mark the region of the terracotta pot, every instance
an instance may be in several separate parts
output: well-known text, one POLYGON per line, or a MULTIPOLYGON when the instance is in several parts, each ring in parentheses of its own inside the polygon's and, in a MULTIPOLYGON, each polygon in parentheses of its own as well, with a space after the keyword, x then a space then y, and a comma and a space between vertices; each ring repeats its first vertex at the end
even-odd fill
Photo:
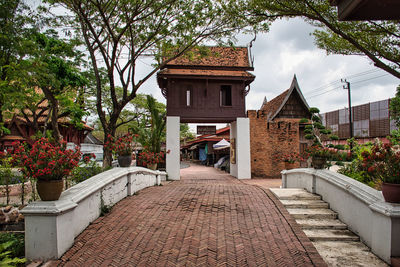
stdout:
POLYGON ((155 164, 147 164, 147 168, 152 170, 156 170, 157 168, 157 163, 153 163, 155 164))
POLYGON ((53 201, 58 200, 63 190, 63 180, 52 180, 48 181, 42 180, 38 180, 36 184, 37 191, 42 201, 53 201))
POLYGON ((118 156, 118 162, 120 167, 128 167, 130 166, 132 161, 132 156, 130 155, 126 155, 128 156, 118 156))
POLYGON ((312 157, 312 164, 315 169, 323 169, 325 166, 327 159, 324 157, 312 157))
POLYGON ((285 165, 285 169, 288 170, 295 169, 296 168, 295 163, 285 162, 284 161, 285 165))
POLYGON ((395 203, 400 203, 400 184, 384 183, 382 183, 382 193, 386 202, 395 203))

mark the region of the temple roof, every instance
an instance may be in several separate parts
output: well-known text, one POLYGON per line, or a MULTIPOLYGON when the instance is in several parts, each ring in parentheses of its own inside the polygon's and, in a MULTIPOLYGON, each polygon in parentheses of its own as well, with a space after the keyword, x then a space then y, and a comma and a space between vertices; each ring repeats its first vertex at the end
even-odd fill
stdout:
POLYGON ((167 63, 167 67, 189 66, 216 67, 233 67, 237 68, 254 69, 249 59, 249 50, 245 47, 206 47, 206 49, 201 51, 197 48, 193 48, 194 53, 189 52, 184 55, 177 58, 167 63))
POLYGON ((272 120, 277 116, 284 106, 288 100, 291 95, 295 92, 298 94, 301 101, 308 111, 309 107, 301 91, 297 81, 296 75, 294 75, 290 88, 286 90, 282 93, 268 102, 264 101, 260 109, 260 110, 264 111, 262 112, 267 115, 268 120, 272 120))
POLYGON ((164 69, 159 72, 160 75, 171 76, 175 75, 200 76, 205 76, 226 77, 248 77, 254 79, 254 75, 246 71, 239 71, 219 70, 215 70, 193 69, 164 69))

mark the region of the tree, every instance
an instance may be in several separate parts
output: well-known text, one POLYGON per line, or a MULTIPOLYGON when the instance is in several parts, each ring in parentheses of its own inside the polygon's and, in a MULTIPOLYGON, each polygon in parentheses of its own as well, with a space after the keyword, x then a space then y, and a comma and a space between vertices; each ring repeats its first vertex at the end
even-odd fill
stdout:
POLYGON ((146 108, 147 114, 142 117, 142 119, 134 130, 138 135, 138 140, 148 151, 158 153, 161 149, 161 144, 165 139, 166 113, 165 108, 161 111, 157 106, 157 101, 150 95, 146 95, 146 108))
POLYGON ((190 131, 189 125, 186 123, 181 123, 180 126, 180 132, 181 142, 184 141, 189 141, 194 139, 195 138, 195 134, 194 133, 190 131))
MULTIPOLYGON (((120 115, 125 106, 136 97, 137 91, 141 86, 145 82, 169 61, 181 55, 196 45, 207 40, 221 41, 224 37, 227 43, 231 42, 235 33, 245 26, 244 22, 235 18, 224 12, 224 7, 229 4, 229 0, 216 1, 208 0, 164 0, 160 1, 148 0, 137 1, 119 0, 102 1, 90 0, 49 0, 50 2, 60 4, 75 14, 70 23, 76 22, 75 26, 83 39, 91 61, 96 81, 97 112, 104 131, 105 141, 107 141, 108 135, 114 136, 116 131, 120 115), (143 56, 151 56, 157 59, 153 69, 138 80, 136 65, 138 59, 143 56), (112 103, 112 108, 107 116, 102 99, 104 90, 109 90, 112 103), (105 67, 108 80, 106 86, 102 81, 100 71, 101 67, 105 67), (122 96, 118 97, 116 89, 119 85, 122 89, 122 96)), ((104 149, 104 165, 108 167, 111 163, 111 151, 104 149)))
POLYGON ((302 1, 282 0, 265 1, 263 0, 245 0, 247 4, 242 3, 238 15, 249 16, 262 17, 269 21, 273 21, 279 18, 292 17, 302 17, 310 24, 319 28, 313 32, 318 47, 326 50, 328 54, 357 55, 362 55, 367 56, 377 67, 400 79, 400 24, 396 21, 352 21, 348 22, 338 21, 336 7, 331 7, 328 0, 306 0, 302 1))
POLYGON ((31 63, 34 68, 32 72, 32 84, 42 90, 45 97, 48 101, 49 105, 49 116, 51 124, 52 134, 56 142, 62 139, 59 129, 58 120, 60 117, 69 116, 73 123, 78 126, 84 113, 82 107, 80 94, 82 94, 81 88, 86 84, 86 80, 78 68, 81 62, 81 53, 76 48, 76 44, 73 40, 69 42, 59 39, 56 33, 50 31, 45 34, 41 33, 37 33, 34 35, 36 47, 35 52, 32 56, 31 63), (64 110, 60 109, 62 106, 64 110))
POLYGON ((29 37, 31 33, 36 27, 35 22, 36 16, 22 0, 2 0, 0 3, 0 86, 0 124, 4 123, 4 111, 11 110, 16 102, 24 96, 21 84, 24 84, 26 71, 30 67, 26 63, 26 55, 31 52, 32 42, 29 37))
POLYGON ((53 131, 58 141, 60 137, 57 120, 61 117, 70 116, 73 122, 79 123, 82 116, 82 110, 71 99, 79 100, 75 91, 73 95, 66 91, 77 85, 77 80, 80 80, 79 85, 83 84, 79 76, 75 66, 81 62, 72 62, 72 58, 76 59, 80 57, 75 48, 76 43, 61 41, 55 32, 50 30, 46 33, 40 33, 39 29, 43 27, 56 26, 54 18, 48 17, 47 9, 42 6, 33 9, 22 0, 2 0, 0 4, 0 119, 0 126, 4 121, 4 116, 10 117, 16 115, 24 117, 28 125, 36 131, 40 130, 38 121, 48 110, 52 116, 53 131))
POLYGON ((395 97, 390 100, 390 115, 391 119, 395 121, 396 126, 400 129, 400 86, 398 86, 397 89, 395 97))

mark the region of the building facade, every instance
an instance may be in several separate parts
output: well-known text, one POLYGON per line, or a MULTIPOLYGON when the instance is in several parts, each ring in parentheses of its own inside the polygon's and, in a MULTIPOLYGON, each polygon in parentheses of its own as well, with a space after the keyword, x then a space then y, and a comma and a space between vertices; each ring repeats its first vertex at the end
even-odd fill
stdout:
MULTIPOLYGON (((390 99, 372 102, 352 107, 353 136, 362 142, 367 141, 371 141, 375 138, 384 138, 389 135, 391 131, 397 129, 394 121, 390 119, 389 104, 390 106, 390 99)), ((348 108, 341 109, 321 114, 322 121, 325 127, 332 130, 332 132, 338 136, 341 141, 350 138, 349 112, 348 108)))
MULTIPOLYGON (((310 117, 309 107, 302 94, 296 78, 295 75, 289 89, 267 103, 266 99, 259 110, 249 110, 247 113, 250 120, 251 163, 251 167, 252 178, 259 177, 279 177, 281 171, 285 168, 284 162, 276 159, 276 158, 286 154, 294 152, 299 154, 305 151, 308 142, 304 137, 304 125, 299 123, 300 119, 310 117)), ((297 162, 296 165, 298 168, 301 164, 297 162)))

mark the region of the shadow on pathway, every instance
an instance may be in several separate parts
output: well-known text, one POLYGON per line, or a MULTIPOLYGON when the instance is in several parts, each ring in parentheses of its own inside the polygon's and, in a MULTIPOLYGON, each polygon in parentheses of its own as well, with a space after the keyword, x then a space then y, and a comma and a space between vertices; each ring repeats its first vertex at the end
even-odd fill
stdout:
POLYGON ((181 180, 172 182, 164 186, 151 187, 140 191, 138 195, 127 197, 114 206, 111 213, 94 221, 89 227, 76 238, 74 246, 58 261, 53 262, 50 266, 325 266, 324 262, 309 240, 276 198, 267 190, 260 187, 244 183, 221 171, 208 167, 194 165, 181 170, 181 180))

